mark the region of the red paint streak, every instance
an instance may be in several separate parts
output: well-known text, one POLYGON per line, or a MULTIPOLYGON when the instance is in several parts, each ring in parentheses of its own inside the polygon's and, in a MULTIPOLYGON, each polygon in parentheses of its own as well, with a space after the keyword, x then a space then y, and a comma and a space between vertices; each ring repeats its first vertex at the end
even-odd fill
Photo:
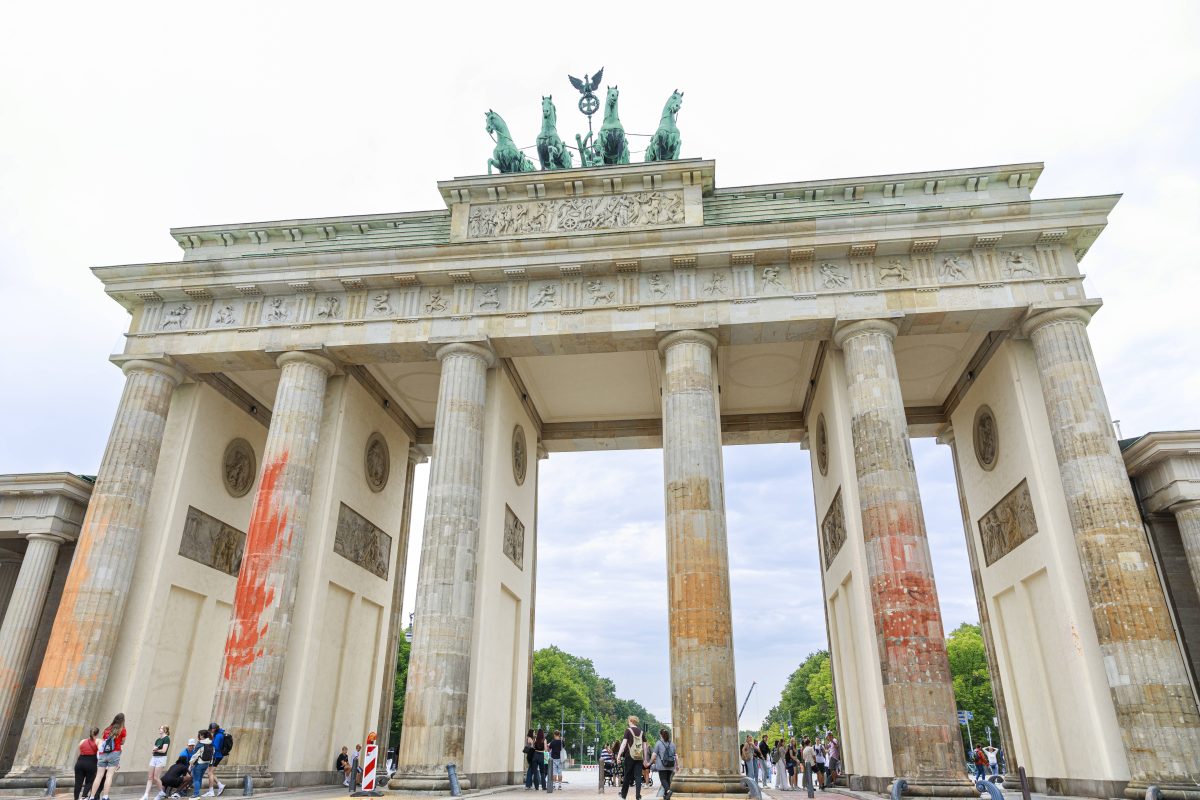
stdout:
POLYGON ((268 624, 261 619, 275 597, 275 588, 270 585, 271 569, 286 544, 283 535, 287 527, 287 514, 277 507, 275 492, 277 482, 288 461, 288 453, 284 452, 277 460, 266 465, 249 526, 244 560, 239 573, 232 616, 233 620, 225 647, 224 678, 229 681, 238 673, 249 668, 264 652, 258 645, 268 630, 268 624))

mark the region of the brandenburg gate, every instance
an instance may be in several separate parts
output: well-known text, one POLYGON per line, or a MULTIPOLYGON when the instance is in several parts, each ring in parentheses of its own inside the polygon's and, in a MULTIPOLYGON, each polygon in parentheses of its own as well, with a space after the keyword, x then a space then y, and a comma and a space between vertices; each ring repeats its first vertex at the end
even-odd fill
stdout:
POLYGON ((132 315, 124 350, 112 359, 127 379, 34 688, 23 693, 19 669, 32 645, 4 624, 0 708, 12 758, 2 785, 35 787, 67 771, 85 729, 122 711, 142 739, 166 720, 184 732, 217 720, 236 737, 227 773, 291 786, 324 776, 336 747, 389 724, 415 464, 431 460, 410 664, 395 789, 445 790, 450 762, 470 788, 513 782, 521 770, 530 685, 540 459, 565 450, 664 449, 672 720, 683 764, 676 791, 702 795, 741 794, 721 445, 788 441, 809 449, 843 755, 852 786, 883 792, 899 776, 916 795, 970 796, 910 437, 936 437, 953 451, 969 556, 1010 767, 1023 766, 1037 790, 1138 798, 1153 783, 1175 798, 1200 798, 1200 713, 1111 424, 1086 327, 1101 302, 1085 295, 1081 265, 1118 197, 1032 198, 1043 166, 1031 164, 718 188, 714 161, 667 160, 473 176, 440 182, 443 210, 173 229, 182 261, 94 268, 107 293, 132 315))

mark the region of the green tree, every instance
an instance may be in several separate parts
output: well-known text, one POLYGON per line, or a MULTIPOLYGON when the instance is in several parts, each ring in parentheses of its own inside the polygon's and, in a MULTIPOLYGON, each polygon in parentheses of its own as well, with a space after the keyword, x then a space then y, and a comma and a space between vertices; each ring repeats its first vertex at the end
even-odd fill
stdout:
POLYGON ((398 646, 395 681, 395 692, 393 701, 392 718, 389 740, 389 746, 398 750, 403 722, 403 718, 408 666, 411 648, 411 644, 402 635, 398 646))
POLYGON ((836 730, 837 723, 829 651, 821 650, 810 654, 792 674, 784 688, 779 702, 768 714, 763 723, 764 730, 778 724, 781 731, 786 731, 790 719, 796 738, 813 735, 819 730, 836 730))
MULTIPOLYGON (((957 709, 973 712, 973 718, 970 723, 971 736, 976 744, 987 742, 987 729, 993 725, 993 718, 996 714, 984 644, 979 626, 964 622, 947 637, 947 649, 957 709)), ((998 741, 998 732, 992 729, 993 741, 998 741)))

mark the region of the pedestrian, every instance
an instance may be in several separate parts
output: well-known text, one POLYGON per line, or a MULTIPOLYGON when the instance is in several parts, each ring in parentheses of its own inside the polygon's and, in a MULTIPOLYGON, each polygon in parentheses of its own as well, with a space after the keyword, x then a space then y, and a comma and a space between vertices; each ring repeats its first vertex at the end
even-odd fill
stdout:
POLYGON ((679 768, 675 746, 671 741, 671 733, 663 727, 659 732, 659 739, 654 748, 654 767, 658 772, 664 800, 669 800, 671 793, 671 783, 674 773, 679 768))
POLYGON ((643 747, 642 774, 643 787, 653 787, 653 765, 654 761, 653 756, 653 748, 649 742, 645 742, 643 747))
POLYGON ((840 744, 831 730, 826 735, 827 779, 827 785, 833 785, 840 773, 841 762, 840 759, 840 744))
POLYGON ((203 729, 198 732, 197 745, 189 761, 191 771, 193 787, 193 797, 197 798, 201 797, 201 791, 204 775, 214 758, 214 750, 210 733, 207 729, 203 729))
POLYGON ((987 757, 981 746, 977 745, 973 754, 973 759, 975 767, 975 777, 976 781, 983 781, 986 777, 987 757))
POLYGON ((560 786, 563 782, 563 760, 564 756, 562 735, 562 731, 555 731, 549 746, 549 754, 551 761, 551 772, 550 777, 552 781, 556 781, 560 786))
POLYGON ((788 779, 785 761, 786 749, 782 739, 777 739, 771 753, 771 759, 774 767, 775 777, 774 788, 781 791, 786 791, 788 788, 788 779))
POLYGON ((78 756, 74 768, 73 800, 79 800, 82 791, 83 797, 87 798, 97 773, 97 756, 100 744, 98 738, 100 731, 98 727, 93 727, 85 738, 80 741, 78 747, 78 756))
POLYGON ((173 798, 179 798, 181 790, 189 778, 189 762, 191 754, 196 743, 196 739, 191 739, 188 746, 181 752, 176 760, 164 773, 161 779, 162 789, 154 800, 164 800, 168 793, 173 798))
POLYGON ((534 733, 533 729, 528 729, 523 750, 527 766, 526 769, 525 788, 528 790, 532 788, 534 777, 533 749, 534 737, 534 733))
POLYGON ((764 732, 757 746, 759 761, 759 765, 761 772, 761 780, 760 785, 765 786, 770 782, 770 749, 764 732))
POLYGON ((533 745, 534 789, 547 789, 547 769, 546 756, 547 742, 544 728, 538 728, 533 739, 533 745))
POLYGON ((107 728, 101 734, 101 743, 97 757, 97 776, 93 784, 92 799, 101 798, 108 800, 107 790, 114 784, 116 774, 119 770, 122 747, 126 738, 125 717, 123 713, 117 713, 107 728))
POLYGON ((359 777, 361 773, 362 744, 356 744, 355 750, 351 758, 351 788, 356 789, 359 785, 359 777))
POLYGON ((226 786, 217 779, 216 771, 222 761, 232 750, 233 736, 222 729, 217 722, 212 722, 208 728, 213 746, 213 760, 208 771, 209 781, 209 791, 205 793, 205 797, 221 796, 226 786))
POLYGON ((785 763, 788 773, 787 778, 790 792, 798 789, 797 776, 799 761, 795 738, 790 738, 785 751, 785 763))
POLYGON ((741 757, 746 777, 754 780, 755 771, 753 766, 756 749, 752 736, 748 734, 743 743, 741 749, 741 757))
POLYGON ((813 779, 814 769, 816 763, 815 752, 811 740, 806 737, 802 741, 803 747, 801 757, 804 773, 804 787, 809 798, 815 797, 815 793, 813 779))
POLYGON ((350 762, 348 752, 348 746, 343 746, 335 761, 335 772, 341 772, 344 778, 343 785, 348 787, 350 784, 350 762))
POLYGON ((824 745, 817 736, 813 744, 815 759, 814 771, 816 780, 817 787, 823 790, 827 788, 826 777, 826 757, 824 745))
POLYGON ((626 800, 631 784, 635 789, 635 800, 641 800, 642 776, 642 770, 645 751, 645 744, 642 731, 639 726, 639 720, 637 716, 631 714, 627 719, 627 727, 620 743, 617 758, 618 762, 623 764, 624 770, 620 794, 622 800, 626 800))
POLYGON ((985 754, 987 759, 990 775, 997 776, 999 772, 998 759, 998 748, 990 744, 982 749, 985 754))
POLYGON ((163 724, 159 729, 159 736, 155 741, 149 764, 147 782, 141 800, 148 800, 150 790, 156 786, 161 790, 162 786, 160 778, 167 765, 167 760, 170 744, 170 733, 169 726, 163 724))

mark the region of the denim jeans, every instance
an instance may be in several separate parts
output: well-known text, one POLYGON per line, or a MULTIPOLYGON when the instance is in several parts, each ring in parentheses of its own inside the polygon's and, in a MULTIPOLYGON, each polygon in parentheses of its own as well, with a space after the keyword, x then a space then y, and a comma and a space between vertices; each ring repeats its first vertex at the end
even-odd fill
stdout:
POLYGON ((194 797, 200 797, 201 793, 203 777, 208 767, 208 763, 198 763, 192 765, 192 775, 194 791, 194 797))
POLYGON ((541 788, 540 783, 540 770, 538 765, 538 761, 535 755, 535 759, 529 762, 526 775, 525 784, 525 788, 541 788))

